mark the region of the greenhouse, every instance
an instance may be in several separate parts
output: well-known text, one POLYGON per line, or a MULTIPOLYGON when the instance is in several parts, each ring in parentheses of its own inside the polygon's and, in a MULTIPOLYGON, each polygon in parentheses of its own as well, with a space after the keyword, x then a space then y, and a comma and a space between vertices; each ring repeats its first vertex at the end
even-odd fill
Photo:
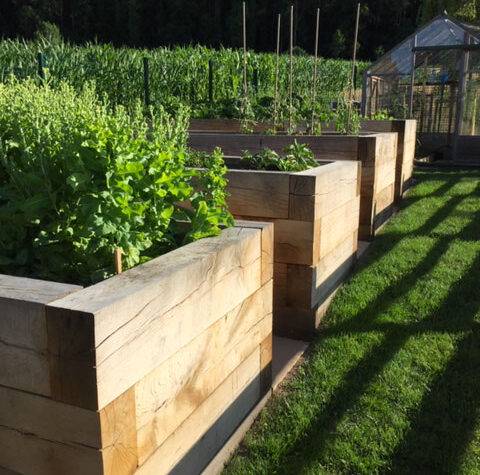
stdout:
POLYGON ((480 31, 478 26, 463 23, 445 14, 435 18, 406 39, 372 65, 365 73, 362 100, 362 112, 369 117, 384 113, 400 118, 417 118, 420 150, 427 153, 434 153, 438 157, 460 161, 474 161, 480 159, 480 117, 479 113, 480 31))

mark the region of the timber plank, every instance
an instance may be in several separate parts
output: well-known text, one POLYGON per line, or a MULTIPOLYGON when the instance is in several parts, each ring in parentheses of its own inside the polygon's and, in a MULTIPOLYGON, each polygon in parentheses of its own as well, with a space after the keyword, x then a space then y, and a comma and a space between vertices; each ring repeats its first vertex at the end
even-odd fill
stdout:
POLYGON ((273 279, 274 249, 274 226, 272 223, 253 220, 237 220, 236 225, 241 227, 259 229, 261 230, 262 268, 262 277, 261 284, 263 285, 273 279))
POLYGON ((64 342, 77 338, 75 345, 51 349, 63 366, 52 366, 52 372, 55 376, 55 398, 93 409, 104 407, 202 331, 258 289, 261 284, 261 233, 258 229, 232 228, 225 231, 224 240, 205 239, 153 260, 78 293, 83 294, 57 301, 46 308, 54 340, 61 336, 64 342), (93 384, 83 387, 69 376, 68 368, 73 368, 93 384), (74 310, 82 307, 96 312, 94 314, 74 310), (107 328, 112 334, 103 333, 107 328), (90 301, 97 296, 99 301, 90 301), (173 264, 178 256, 177 266, 173 264), (158 348, 154 353, 150 348, 158 348))
POLYGON ((270 282, 235 309, 213 325, 207 330, 136 384, 137 429, 138 433, 140 464, 144 461, 219 385, 244 359, 254 351, 272 330, 271 310, 272 292, 272 283, 270 282))
POLYGON ((161 473, 180 473, 184 474, 197 473, 202 470, 248 413, 261 398, 259 373, 260 365, 260 348, 258 347, 237 369, 228 376, 225 380, 180 426, 154 453, 147 461, 138 468, 136 473, 140 475, 157 475, 161 473))
POLYGON ((228 202, 230 211, 235 215, 254 215, 260 218, 288 218, 289 212, 289 185, 290 175, 287 173, 279 172, 257 171, 253 172, 249 170, 231 170, 227 173, 228 185, 228 191, 230 195, 228 202))
POLYGON ((55 441, 62 444, 71 445, 77 444, 94 448, 100 449, 102 445, 99 417, 96 412, 54 401, 48 398, 14 389, 0 386, 0 426, 9 428, 18 432, 35 436, 41 439, 55 441))
POLYGON ((70 285, 5 275, 0 274, 0 359, 2 366, 0 373, 0 384, 42 395, 50 396, 49 365, 47 354, 48 347, 46 325, 45 304, 81 289, 81 287, 70 285))
POLYGON ((81 475, 99 475, 103 474, 103 468, 101 456, 101 452, 95 449, 76 445, 70 445, 36 437, 33 435, 4 427, 0 427, 0 465, 10 470, 26 475, 47 475, 58 474, 81 475))

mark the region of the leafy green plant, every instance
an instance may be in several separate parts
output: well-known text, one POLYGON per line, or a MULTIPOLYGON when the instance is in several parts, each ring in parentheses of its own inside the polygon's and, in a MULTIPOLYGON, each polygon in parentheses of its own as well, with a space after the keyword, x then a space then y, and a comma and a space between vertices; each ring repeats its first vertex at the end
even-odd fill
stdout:
MULTIPOLYGON (((315 160, 314 155, 307 145, 299 143, 295 140, 294 143, 286 147, 281 155, 267 147, 259 153, 253 154, 245 151, 241 158, 241 166, 247 169, 258 170, 287 171, 301 171, 318 166, 318 162, 315 160)), ((217 147, 212 154, 206 152, 190 149, 188 153, 187 166, 195 168, 204 168, 223 177, 227 170, 221 150, 217 147)))
POLYGON ((128 268, 196 239, 217 234, 222 227, 232 224, 232 219, 226 208, 223 169, 216 162, 211 170, 204 172, 186 169, 186 133, 188 121, 188 111, 181 107, 175 120, 161 108, 152 109, 147 122, 140 102, 129 110, 99 101, 94 86, 87 86, 77 93, 72 86, 60 82, 57 88, 47 84, 38 85, 33 80, 11 81, 0 85, 0 272, 19 274, 86 284, 94 283, 113 274, 113 250, 121 248, 124 255, 124 264, 128 268), (193 184, 197 179, 205 183, 201 191, 197 191, 193 184))
POLYGON ((346 103, 346 101, 341 101, 338 105, 337 109, 333 114, 332 119, 335 126, 335 130, 341 134, 352 135, 356 135, 360 132, 361 124, 361 117, 357 110, 353 107, 346 103))
POLYGON ((377 111, 369 118, 372 120, 392 120, 394 119, 388 111, 387 109, 381 109, 377 111))
POLYGON ((284 153, 280 155, 276 152, 267 148, 261 152, 256 154, 245 152, 242 158, 248 168, 259 170, 297 171, 301 171, 318 166, 313 153, 305 144, 300 144, 295 139, 294 143, 288 146, 284 149, 284 153))

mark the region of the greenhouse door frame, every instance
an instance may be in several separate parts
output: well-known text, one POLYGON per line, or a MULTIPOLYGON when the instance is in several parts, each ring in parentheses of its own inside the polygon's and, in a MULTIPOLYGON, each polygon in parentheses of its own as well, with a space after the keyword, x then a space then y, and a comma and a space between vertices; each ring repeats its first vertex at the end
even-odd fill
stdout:
POLYGON ((466 31, 464 40, 464 44, 441 46, 417 46, 412 49, 412 54, 415 55, 415 53, 421 51, 426 52, 430 52, 446 50, 461 50, 462 54, 460 63, 459 74, 457 100, 457 105, 455 113, 455 117, 451 155, 451 159, 456 163, 459 159, 459 139, 462 134, 463 124, 463 120, 465 109, 465 104, 467 85, 467 79, 469 67, 470 52, 476 50, 480 50, 480 44, 470 44, 472 38, 470 34, 466 31))

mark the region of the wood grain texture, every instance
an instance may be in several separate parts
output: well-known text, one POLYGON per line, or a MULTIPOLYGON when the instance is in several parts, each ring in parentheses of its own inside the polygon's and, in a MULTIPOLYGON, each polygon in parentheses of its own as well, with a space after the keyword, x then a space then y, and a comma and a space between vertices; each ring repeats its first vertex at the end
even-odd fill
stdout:
POLYGON ((0 466, 23 475, 45 475, 60 474, 83 475, 87 473, 93 475, 104 475, 101 452, 92 448, 76 445, 63 444, 56 441, 39 438, 31 434, 8 428, 0 427, 0 466))
POLYGON ((232 228, 224 231, 220 238, 205 239, 179 249, 128 271, 48 306, 47 314, 51 322, 53 340, 60 338, 65 342, 76 340, 73 344, 59 343, 57 349, 52 342, 52 354, 57 356, 59 366, 51 365, 55 377, 55 393, 59 400, 92 409, 102 408, 112 401, 221 317, 234 308, 261 286, 261 231, 256 229, 232 228), (81 373, 87 384, 83 387, 68 375, 81 373), (69 373, 69 368, 73 368, 75 373, 69 373))
POLYGON ((279 219, 275 221, 275 258, 276 262, 303 264, 309 265, 314 263, 317 259, 319 248, 316 244, 320 239, 320 219, 314 222, 289 220, 279 219))
POLYGON ((320 249, 318 255, 319 259, 315 263, 322 258, 331 252, 344 240, 345 236, 350 235, 358 229, 359 223, 360 197, 357 197, 341 206, 322 218, 320 225, 322 238, 320 240, 320 249))
POLYGON ((137 422, 140 464, 146 460, 157 447, 218 387, 222 381, 250 355, 272 331, 272 281, 260 289, 239 306, 217 322, 148 375, 136 384, 137 406, 137 422))
POLYGON ((264 222, 253 220, 237 220, 236 225, 240 227, 249 228, 260 229, 261 231, 262 266, 262 275, 261 284, 264 285, 273 279, 274 251, 274 225, 270 222, 264 222))
MULTIPOLYGON (((306 266, 316 266, 323 256, 330 254, 336 246, 341 244, 359 228, 359 216, 361 165, 358 160, 346 160, 342 161, 319 161, 320 166, 301 172, 289 173, 289 218, 258 218, 255 214, 259 211, 259 207, 243 206, 243 199, 236 200, 235 209, 243 214, 235 216, 242 219, 267 219, 275 224, 274 304, 276 309, 284 307, 286 303, 289 284, 287 282, 287 269, 289 265, 306 266)), ((311 287, 306 297, 302 300, 303 308, 312 310, 318 303, 313 300, 311 287)), ((249 179, 257 182, 256 171, 243 170, 242 178, 245 182, 249 179)), ((375 172, 375 162, 371 163, 373 176, 375 172)), ((374 137, 371 142, 376 145, 374 137)), ((231 194, 236 194, 233 188, 231 194)), ((373 185, 368 188, 373 190, 373 185)))
POLYGON ((400 199, 405 190, 405 185, 411 179, 413 171, 413 162, 415 153, 416 141, 416 131, 417 125, 415 120, 402 120, 380 121, 366 120, 361 123, 362 130, 373 132, 394 132, 398 133, 398 142, 396 164, 395 196, 396 200, 400 199))
MULTIPOLYGON (((6 387, 0 386, 0 426, 9 428, 21 433, 47 440, 56 441, 60 444, 73 445, 77 444, 98 449, 102 447, 101 433, 98 414, 92 411, 56 402, 48 398, 6 387)), ((2 458, 0 449, 0 465, 2 465, 2 458)))
POLYGON ((278 172, 239 170, 231 170, 227 173, 228 185, 227 189, 229 194, 228 203, 230 211, 235 215, 254 215, 260 218, 288 218, 289 212, 289 183, 290 177, 288 173, 278 172))
POLYGON ((260 346, 234 371, 219 386, 179 427, 154 453, 146 462, 139 467, 136 473, 143 475, 157 475, 161 473, 197 473, 201 471, 233 432, 250 410, 261 398, 259 373, 260 367, 260 346))
POLYGON ((306 144, 313 152, 317 159, 332 160, 356 160, 358 155, 358 136, 328 135, 315 136, 301 135, 274 135, 214 133, 190 133, 188 141, 190 148, 211 152, 216 147, 220 147, 225 155, 240 156, 245 151, 256 153, 265 148, 270 148, 278 153, 282 153, 286 146, 293 144, 295 140, 299 143, 306 144))
POLYGON ((104 474, 121 475, 133 474, 138 465, 137 444, 135 396, 135 388, 131 388, 108 405, 108 406, 101 410, 99 415, 102 439, 102 449, 101 451, 104 474))
POLYGON ((50 391, 49 365, 47 355, 48 344, 46 327, 45 304, 81 289, 77 286, 4 275, 0 275, 0 359, 1 363, 0 384, 10 387, 48 396, 50 391))
MULTIPOLYGON (((271 331, 263 340, 260 345, 260 390, 262 396, 268 391, 272 388, 272 381, 273 347, 273 334, 271 331)), ((270 325, 270 330, 273 328, 270 325)))
POLYGON ((65 473, 128 475, 146 470, 152 473, 194 473, 207 464, 258 401, 270 378, 273 293, 273 224, 252 221, 224 231, 221 236, 197 242, 89 288, 77 291, 80 295, 65 295, 43 307, 45 354, 49 362, 46 376, 50 398, 0 386, 0 436, 0 466, 4 471, 38 474, 65 473))

